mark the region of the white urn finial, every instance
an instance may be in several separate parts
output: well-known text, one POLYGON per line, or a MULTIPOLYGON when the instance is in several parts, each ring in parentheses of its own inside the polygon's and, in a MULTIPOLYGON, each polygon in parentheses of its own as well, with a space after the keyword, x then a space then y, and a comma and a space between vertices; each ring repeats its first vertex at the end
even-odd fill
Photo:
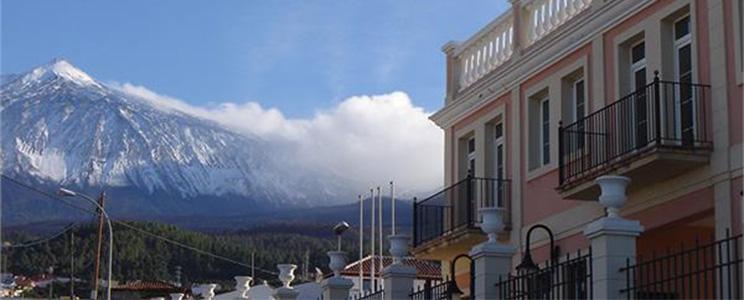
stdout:
POLYGON ((201 295, 204 299, 209 300, 213 299, 215 295, 214 291, 217 286, 216 284, 202 284, 199 289, 201 295))
POLYGON ((242 298, 247 298, 249 289, 250 289, 250 285, 253 279, 251 276, 235 276, 234 278, 236 281, 236 291, 238 291, 239 297, 242 298))
POLYGON ((330 257, 329 267, 333 272, 335 277, 341 277, 341 272, 346 266, 346 253, 343 251, 330 251, 326 253, 330 257))
POLYGON ((398 234, 389 236, 390 244, 390 250, 389 248, 390 253, 393 257, 393 264, 400 264, 405 256, 408 255, 409 247, 410 236, 401 234, 398 234))
POLYGON ((279 278, 285 288, 290 288, 291 281, 292 282, 295 278, 294 271, 297 267, 297 265, 291 264, 281 264, 277 265, 277 267, 280 271, 279 278))
POLYGON ((625 203, 627 199, 626 192, 627 185, 630 183, 630 179, 624 176, 606 175, 595 179, 595 181, 599 186, 601 190, 601 194, 599 197, 599 203, 606 208, 607 216, 613 218, 619 218, 619 210, 625 203))
POLYGON ((481 230, 488 235, 488 243, 497 243, 497 236, 504 228, 503 215, 504 209, 499 207, 485 207, 478 209, 482 216, 481 230))
POLYGON ((170 295, 170 299, 173 300, 182 300, 182 299, 184 296, 184 294, 182 293, 171 293, 170 295))

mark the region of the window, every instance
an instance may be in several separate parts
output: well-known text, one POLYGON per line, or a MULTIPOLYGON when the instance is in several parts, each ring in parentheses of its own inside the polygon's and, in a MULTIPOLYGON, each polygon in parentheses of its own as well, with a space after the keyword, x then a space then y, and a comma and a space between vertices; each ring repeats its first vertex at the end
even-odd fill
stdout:
POLYGON ((626 126, 621 126, 620 135, 621 139, 620 148, 620 153, 624 153, 646 145, 649 139, 648 114, 648 106, 646 86, 647 82, 646 71, 645 42, 642 40, 630 47, 630 72, 629 77, 630 89, 629 100, 625 102, 628 105, 622 105, 618 108, 619 118, 620 122, 628 122, 626 126), (627 119, 628 121, 621 121, 627 119))
POLYGON ((578 133, 576 143, 573 147, 580 149, 584 147, 585 133, 584 134, 585 125, 582 119, 586 116, 585 107, 585 92, 584 81, 582 77, 574 82, 572 89, 573 111, 573 120, 578 123, 576 129, 578 133))
POLYGON ((675 137, 681 140, 682 144, 690 144, 694 139, 695 126, 694 121, 694 115, 695 106, 693 96, 693 88, 691 84, 693 80, 691 40, 690 24, 690 20, 689 16, 684 16, 676 21, 673 26, 674 36, 674 53, 675 81, 679 82, 675 97, 675 101, 674 105, 675 109, 675 128, 679 130, 675 137))
POLYGON ((540 130, 541 152, 541 156, 542 164, 545 165, 550 162, 550 141, 549 130, 550 122, 549 99, 545 97, 540 103, 540 107, 541 125, 540 130))
POLYGON ((495 192, 494 199, 497 207, 503 207, 504 191, 503 182, 502 184, 501 179, 505 178, 505 173, 504 142, 504 136, 503 123, 499 122, 494 127, 494 173, 494 178, 499 179, 495 182, 496 188, 492 190, 495 192))
POLYGON ((470 176, 475 176, 475 138, 471 137, 472 138, 468 139, 467 146, 467 174, 470 176))

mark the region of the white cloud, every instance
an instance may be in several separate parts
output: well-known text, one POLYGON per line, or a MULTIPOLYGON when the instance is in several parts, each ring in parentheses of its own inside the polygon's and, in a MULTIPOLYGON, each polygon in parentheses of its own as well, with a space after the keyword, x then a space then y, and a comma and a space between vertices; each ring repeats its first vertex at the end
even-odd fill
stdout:
POLYGON ((401 191, 428 191, 442 185, 443 134, 441 130, 427 118, 431 114, 414 105, 406 93, 398 92, 381 95, 349 97, 331 108, 316 112, 313 117, 305 119, 288 119, 278 109, 262 107, 258 102, 248 102, 240 104, 228 102, 209 107, 193 106, 178 99, 158 94, 144 87, 130 84, 111 83, 111 86, 121 91, 135 95, 155 103, 158 107, 177 110, 217 122, 240 132, 248 132, 259 136, 268 141, 277 142, 277 147, 289 147, 300 161, 311 166, 329 168, 339 174, 369 185, 384 185, 390 180, 395 180, 401 191))

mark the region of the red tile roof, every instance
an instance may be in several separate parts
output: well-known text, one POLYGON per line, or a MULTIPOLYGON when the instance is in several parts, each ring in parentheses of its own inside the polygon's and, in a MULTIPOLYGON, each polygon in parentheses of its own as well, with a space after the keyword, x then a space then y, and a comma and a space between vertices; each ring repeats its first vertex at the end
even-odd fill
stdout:
MULTIPOLYGON (((434 262, 416 259, 411 257, 403 258, 403 264, 416 268, 417 278, 422 279, 430 279, 437 280, 441 279, 441 270, 439 264, 434 262)), ((342 275, 347 276, 359 276, 359 261, 349 263, 342 272, 342 275)), ((362 259, 362 266, 363 276, 370 276, 372 257, 368 256, 362 259)), ((392 257, 388 256, 383 256, 382 259, 383 267, 389 266, 393 261, 392 257)), ((379 267, 380 256, 375 256, 374 260, 376 269, 379 267)), ((376 270, 376 274, 381 274, 380 270, 376 270)))
POLYGON ((174 285, 163 281, 155 280, 150 281, 140 280, 132 281, 112 287, 113 290, 124 291, 179 291, 184 289, 180 288, 174 285))

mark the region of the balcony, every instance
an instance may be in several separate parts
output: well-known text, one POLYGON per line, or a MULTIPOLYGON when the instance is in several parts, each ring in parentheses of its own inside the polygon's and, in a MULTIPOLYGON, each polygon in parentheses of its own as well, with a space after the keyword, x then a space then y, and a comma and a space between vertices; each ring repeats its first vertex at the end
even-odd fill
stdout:
POLYGON ((478 208, 495 206, 505 208, 504 219, 508 229, 511 223, 510 204, 510 180, 500 179, 468 177, 453 185, 421 201, 415 201, 413 212, 413 238, 414 248, 420 249, 449 240, 455 240, 466 235, 476 234, 480 238, 482 234, 479 228, 479 219, 478 208))
POLYGON ((629 176, 632 180, 629 190, 641 188, 669 179, 708 163, 712 145, 708 121, 710 86, 692 83, 663 81, 656 77, 652 83, 567 126, 559 126, 559 185, 558 190, 564 199, 593 200, 599 196, 599 190, 592 180, 596 177, 611 173, 629 176))

